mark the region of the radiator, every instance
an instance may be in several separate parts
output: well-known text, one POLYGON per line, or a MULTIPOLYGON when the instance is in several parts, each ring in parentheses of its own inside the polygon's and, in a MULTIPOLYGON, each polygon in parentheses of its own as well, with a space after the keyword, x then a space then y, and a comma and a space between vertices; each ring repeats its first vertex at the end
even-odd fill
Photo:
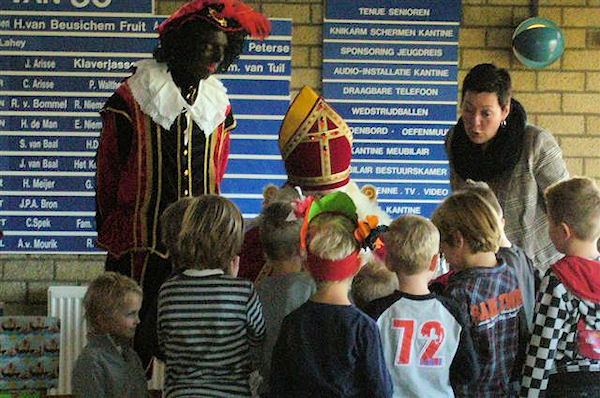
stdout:
POLYGON ((59 364, 59 378, 58 387, 50 391, 51 394, 71 394, 71 376, 73 365, 79 354, 86 343, 86 327, 84 318, 82 301, 87 289, 87 286, 51 286, 48 290, 48 316, 58 317, 61 321, 60 353, 59 364))
MULTIPOLYGON (((52 316, 60 318, 61 322, 61 329, 59 369, 59 378, 58 387, 50 391, 50 394, 59 395, 71 393, 71 376, 74 363, 87 341, 86 336, 86 326, 83 311, 82 301, 88 286, 51 286, 48 290, 48 316, 52 316)), ((164 383, 164 364, 156 361, 153 369, 152 378, 148 384, 150 390, 162 390, 164 383)))

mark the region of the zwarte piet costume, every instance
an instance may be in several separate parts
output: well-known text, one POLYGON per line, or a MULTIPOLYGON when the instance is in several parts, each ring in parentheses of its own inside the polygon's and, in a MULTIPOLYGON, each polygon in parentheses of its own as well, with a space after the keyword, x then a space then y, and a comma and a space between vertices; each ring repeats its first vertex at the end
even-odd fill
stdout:
POLYGON ((96 217, 98 236, 98 246, 108 251, 106 269, 132 276, 143 286, 144 298, 137 335, 147 330, 150 336, 136 336, 136 348, 145 366, 155 353, 155 304, 159 287, 173 271, 165 248, 160 239, 160 216, 165 208, 180 198, 219 193, 229 154, 230 132, 236 125, 226 89, 221 82, 210 74, 225 70, 240 54, 245 36, 249 33, 258 38, 266 37, 270 29, 269 21, 264 16, 238 0, 196 0, 184 5, 158 27, 160 45, 155 52, 155 59, 137 62, 134 74, 123 82, 101 110, 103 125, 97 157, 96 200, 96 217), (219 48, 216 36, 223 37, 223 32, 227 38, 219 48), (152 348, 140 348, 140 343, 146 345, 151 341, 152 348), (180 43, 190 40, 188 50, 180 43), (199 36, 190 39, 190 32, 199 36), (205 38, 207 43, 197 42, 205 38))

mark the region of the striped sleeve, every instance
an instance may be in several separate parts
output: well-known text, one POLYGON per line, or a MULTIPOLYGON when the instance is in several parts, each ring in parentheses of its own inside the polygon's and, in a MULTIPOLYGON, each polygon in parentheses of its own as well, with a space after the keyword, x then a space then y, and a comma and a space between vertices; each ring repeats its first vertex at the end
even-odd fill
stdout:
POLYGON ((248 337, 251 345, 256 345, 264 340, 265 334, 265 324, 262 311, 262 306, 255 289, 252 285, 249 298, 247 305, 247 327, 248 337))

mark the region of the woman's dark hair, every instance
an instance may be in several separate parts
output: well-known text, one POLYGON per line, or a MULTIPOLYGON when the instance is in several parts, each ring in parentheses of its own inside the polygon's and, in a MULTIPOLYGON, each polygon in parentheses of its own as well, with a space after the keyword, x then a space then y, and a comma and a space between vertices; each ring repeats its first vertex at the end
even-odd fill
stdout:
POLYGON ((511 80, 509 72, 503 68, 497 68, 494 64, 482 63, 472 68, 468 73, 464 79, 462 88, 461 101, 468 90, 476 93, 487 92, 497 94, 500 106, 504 107, 507 105, 511 95, 511 80))
MULTIPOLYGON (((200 19, 195 19, 187 22, 181 26, 166 33, 162 37, 160 43, 154 50, 153 55, 157 62, 167 63, 171 68, 174 64, 188 61, 197 52, 198 46, 202 45, 210 32, 219 31, 218 28, 200 19)), ((227 46, 224 51, 224 57, 218 68, 218 72, 226 72, 229 66, 238 59, 243 49, 245 38, 249 33, 244 30, 230 32, 224 31, 227 36, 228 42, 227 46)))

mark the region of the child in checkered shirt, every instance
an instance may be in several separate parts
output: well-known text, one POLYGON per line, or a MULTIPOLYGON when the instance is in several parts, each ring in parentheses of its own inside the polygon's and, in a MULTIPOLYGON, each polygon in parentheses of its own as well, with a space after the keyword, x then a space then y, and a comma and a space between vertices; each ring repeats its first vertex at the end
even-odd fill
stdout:
POLYGON ((472 384, 455 386, 456 397, 512 397, 518 393, 518 384, 527 337, 527 327, 518 280, 514 270, 507 265, 505 261, 495 255, 499 247, 501 236, 501 224, 498 214, 485 199, 472 191, 459 191, 445 199, 432 215, 432 221, 440 232, 440 248, 447 261, 455 272, 449 276, 446 287, 441 293, 457 301, 463 312, 469 314, 470 332, 478 355, 481 374, 472 384))
POLYGON ((572 178, 550 186, 545 193, 550 224, 549 229, 550 238, 558 250, 566 255, 547 271, 541 283, 535 310, 533 332, 527 351, 526 361, 523 369, 521 397, 538 397, 546 392, 545 397, 600 397, 600 255, 597 246, 600 235, 600 190, 592 179, 586 178, 572 178))
POLYGON ((541 280, 541 273, 533 267, 533 262, 527 255, 522 248, 512 243, 508 238, 504 230, 505 222, 503 210, 495 194, 490 188, 488 184, 482 181, 467 180, 465 189, 474 192, 478 194, 489 203, 498 214, 501 220, 501 235, 500 246, 496 256, 505 260, 508 266, 512 268, 515 272, 519 281, 519 287, 523 296, 523 304, 529 331, 531 332, 533 325, 533 313, 537 289, 541 280))

